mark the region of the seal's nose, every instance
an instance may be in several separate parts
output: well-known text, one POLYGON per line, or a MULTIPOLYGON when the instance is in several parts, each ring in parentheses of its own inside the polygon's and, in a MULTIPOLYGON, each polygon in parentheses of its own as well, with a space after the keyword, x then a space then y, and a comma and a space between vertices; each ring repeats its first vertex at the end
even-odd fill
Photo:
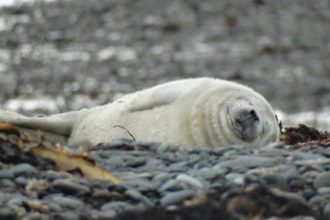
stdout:
POLYGON ((250 110, 249 114, 250 112, 250 116, 252 116, 252 117, 255 121, 259 121, 259 118, 256 112, 254 111, 256 110, 250 110))

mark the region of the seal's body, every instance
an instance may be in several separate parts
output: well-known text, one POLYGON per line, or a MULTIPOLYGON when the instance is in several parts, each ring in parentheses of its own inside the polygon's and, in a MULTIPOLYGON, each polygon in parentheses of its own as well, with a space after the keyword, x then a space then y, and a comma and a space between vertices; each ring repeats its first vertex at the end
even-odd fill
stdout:
POLYGON ((279 130, 273 109, 261 95, 246 86, 224 80, 207 78, 179 80, 160 85, 128 95, 110 104, 89 109, 53 115, 47 117, 33 118, 26 117, 16 113, 4 111, 0 111, 0 121, 11 123, 15 125, 40 130, 62 136, 68 136, 70 141, 80 142, 88 139, 94 144, 110 141, 115 138, 131 138, 127 130, 134 136, 136 140, 164 142, 177 145, 186 148, 190 148, 198 146, 221 146, 250 143, 256 147, 277 141, 279 137, 279 130))

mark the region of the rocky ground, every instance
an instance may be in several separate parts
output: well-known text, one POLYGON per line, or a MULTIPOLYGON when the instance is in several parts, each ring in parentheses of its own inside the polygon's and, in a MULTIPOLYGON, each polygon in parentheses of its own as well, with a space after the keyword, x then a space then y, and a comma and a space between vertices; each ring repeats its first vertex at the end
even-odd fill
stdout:
MULTIPOLYGON (((282 143, 268 145, 256 150, 244 145, 210 148, 199 147, 192 150, 185 150, 177 146, 172 146, 162 143, 151 143, 120 139, 112 142, 86 147, 87 143, 79 144, 70 143, 66 148, 76 153, 81 145, 91 154, 88 163, 95 160, 98 167, 121 179, 121 183, 103 179, 102 175, 91 178, 85 168, 75 161, 76 155, 66 160, 48 159, 47 155, 30 150, 42 147, 47 151, 52 148, 39 138, 34 138, 21 131, 3 126, 0 127, 0 219, 68 219, 72 220, 87 219, 114 219, 118 220, 131 219, 183 219, 187 220, 202 219, 230 219, 234 220, 251 219, 296 219, 313 220, 330 218, 330 150, 329 134, 301 125, 297 128, 286 129, 281 137, 282 143), (75 168, 66 168, 71 160, 75 168)), ((86 153, 82 154, 86 159, 86 153)))

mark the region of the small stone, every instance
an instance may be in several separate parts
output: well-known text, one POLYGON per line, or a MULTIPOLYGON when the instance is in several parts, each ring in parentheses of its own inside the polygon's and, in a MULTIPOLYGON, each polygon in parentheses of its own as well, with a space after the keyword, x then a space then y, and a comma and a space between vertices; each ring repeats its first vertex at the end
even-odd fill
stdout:
POLYGON ((80 220, 79 216, 76 213, 67 211, 68 212, 61 212, 54 215, 55 219, 59 219, 72 220, 80 220))
POLYGON ((23 204, 28 202, 28 198, 27 198, 23 196, 17 196, 19 197, 15 197, 11 199, 7 202, 7 205, 11 206, 12 205, 22 206, 23 204))
POLYGON ((308 188, 304 190, 303 193, 303 197, 307 200, 308 200, 316 194, 315 190, 310 188, 308 188))
POLYGON ((3 220, 17 220, 19 219, 14 210, 9 208, 1 208, 0 211, 0 219, 3 220))
POLYGON ((309 203, 312 204, 317 205, 322 201, 322 197, 320 195, 316 195, 314 196, 309 199, 309 203))
POLYGON ((143 195, 137 191, 132 189, 128 189, 130 190, 126 190, 124 194, 125 195, 129 197, 138 201, 140 201, 146 205, 151 207, 154 206, 154 203, 147 197, 143 195))
POLYGON ((277 188, 283 191, 287 191, 286 192, 290 191, 290 187, 287 184, 287 178, 284 174, 280 174, 275 173, 271 174, 266 174, 261 177, 266 183, 269 187, 273 188, 277 188))
POLYGON ((16 191, 16 184, 12 181, 9 179, 4 179, 0 180, 0 188, 2 192, 5 192, 12 193, 16 191))
POLYGON ((6 170, 0 170, 0 180, 3 179, 13 179, 14 177, 14 175, 12 171, 6 170))
POLYGON ((317 189, 317 193, 322 195, 325 194, 330 194, 330 187, 321 187, 317 189))
POLYGON ((118 213, 132 209, 133 207, 130 203, 126 202, 122 202, 118 201, 118 202, 111 201, 111 202, 106 203, 102 205, 100 209, 104 211, 108 211, 111 210, 116 211, 114 212, 118 213))
POLYGON ((318 189, 322 187, 330 187, 330 172, 325 172, 323 173, 322 173, 317 176, 316 177, 313 182, 313 185, 315 189, 318 189))
POLYGON ((323 214, 325 218, 326 219, 330 219, 330 203, 329 203, 325 205, 323 209, 323 214))
POLYGON ((156 175, 155 175, 152 180, 153 182, 155 181, 164 182, 168 180, 171 176, 169 173, 160 173, 156 175))
POLYGON ((27 178, 21 176, 16 178, 15 177, 15 182, 20 185, 24 187, 28 184, 28 182, 27 178))
POLYGON ((229 174, 225 175, 225 179, 229 181, 232 181, 237 178, 241 178, 245 175, 242 174, 234 173, 227 173, 229 174))
POLYGON ((60 205, 61 207, 70 208, 68 209, 73 209, 73 210, 84 206, 84 203, 82 201, 75 198, 62 197, 58 196, 53 198, 53 201, 60 205))
POLYGON ((177 191, 183 189, 182 185, 176 180, 174 179, 170 179, 162 185, 158 190, 159 192, 168 191, 177 191))
POLYGON ((42 178, 43 178, 51 182, 52 182, 58 179, 62 179, 65 177, 63 176, 57 172, 52 170, 48 170, 48 171, 42 173, 42 178))
POLYGON ((61 206, 59 204, 52 202, 51 201, 48 205, 49 208, 51 212, 61 212, 62 210, 61 206))
POLYGON ((271 166, 275 165, 276 159, 266 157, 248 156, 240 156, 238 158, 221 162, 216 165, 217 166, 223 168, 230 168, 234 169, 237 167, 251 168, 256 167, 264 167, 271 166))
POLYGON ((53 184, 53 187, 62 191, 69 194, 76 194, 81 192, 84 193, 90 193, 90 189, 87 187, 69 180, 70 179, 58 179, 60 180, 56 180, 53 184))
POLYGON ((176 180, 183 182, 194 187, 202 189, 203 188, 203 184, 198 180, 185 174, 179 174, 176 178, 176 180))
POLYGON ((164 206, 173 205, 183 201, 187 199, 190 199, 195 196, 195 192, 194 190, 186 189, 185 190, 169 193, 163 197, 160 201, 160 204, 164 206))
POLYGON ((127 168, 128 167, 132 167, 136 168, 142 166, 146 164, 146 159, 144 158, 135 158, 134 160, 126 163, 127 168))
POLYGON ((25 163, 21 164, 18 164, 14 166, 13 166, 8 170, 11 172, 16 176, 20 176, 31 177, 36 176, 38 172, 36 168, 35 169, 32 165, 25 163))

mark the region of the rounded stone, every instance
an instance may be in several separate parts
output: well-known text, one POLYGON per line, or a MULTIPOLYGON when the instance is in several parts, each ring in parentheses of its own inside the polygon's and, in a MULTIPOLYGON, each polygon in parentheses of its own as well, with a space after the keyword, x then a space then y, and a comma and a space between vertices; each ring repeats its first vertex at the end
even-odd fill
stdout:
POLYGON ((266 183, 269 187, 273 188, 277 188, 283 191, 290 191, 290 188, 287 183, 287 177, 283 174, 274 173, 272 174, 266 174, 261 177, 266 183))
POLYGON ((223 168, 230 168, 234 169, 238 167, 250 168, 257 167, 264 167, 271 166, 275 165, 276 159, 272 158, 265 157, 249 156, 240 156, 238 158, 221 162, 216 165, 217 166, 223 168))
POLYGON ((183 182, 196 188, 202 189, 203 188, 203 184, 198 180, 185 174, 179 174, 176 178, 176 180, 183 182))
POLYGON ((69 194, 84 193, 90 193, 91 190, 89 188, 78 183, 76 183, 67 179, 58 179, 53 183, 53 187, 64 192, 69 194))
POLYGON ((325 172, 323 173, 322 173, 317 176, 316 177, 313 182, 313 185, 315 189, 318 189, 322 187, 330 187, 330 172, 325 172))
POLYGON ((73 210, 84 206, 84 203, 80 200, 75 198, 71 198, 65 197, 57 196, 52 199, 52 200, 56 203, 60 205, 62 207, 66 208, 73 209, 73 210))
POLYGON ((116 212, 117 213, 128 210, 133 208, 133 207, 130 203, 126 202, 116 201, 118 202, 112 201, 107 203, 106 203, 102 205, 100 209, 103 211, 104 211, 108 210, 106 211, 112 210, 116 212))
POLYGON ((171 193, 169 193, 163 197, 160 201, 160 204, 164 206, 173 205, 178 203, 187 199, 191 199, 194 195, 195 197, 195 192, 196 191, 187 189, 185 190, 179 191, 171 193))
POLYGON ((330 219, 330 203, 329 203, 325 205, 323 209, 323 214, 325 218, 323 219, 330 219))
POLYGON ((128 189, 130 190, 126 190, 124 194, 125 195, 131 198, 141 202, 148 206, 154 206, 154 203, 147 197, 143 195, 137 191, 132 189, 128 189))
POLYGON ((13 179, 14 177, 14 175, 12 171, 6 170, 0 170, 0 180, 3 179, 13 179))
POLYGON ((19 219, 14 210, 10 208, 1 208, 0 211, 0 219, 3 220, 15 220, 19 219))
POLYGON ((10 168, 9 171, 10 171, 16 176, 22 176, 31 177, 36 176, 38 172, 36 168, 35 169, 32 165, 25 163, 21 163, 23 164, 18 164, 10 168))

